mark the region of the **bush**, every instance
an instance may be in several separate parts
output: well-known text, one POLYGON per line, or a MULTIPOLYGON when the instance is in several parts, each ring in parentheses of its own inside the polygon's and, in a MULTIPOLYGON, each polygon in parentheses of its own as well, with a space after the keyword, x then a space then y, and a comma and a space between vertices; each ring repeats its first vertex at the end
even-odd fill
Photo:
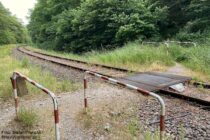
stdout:
POLYGON ((17 120, 22 123, 22 124, 27 126, 30 127, 31 127, 37 122, 38 118, 37 114, 31 109, 26 110, 25 108, 21 108, 18 113, 18 117, 17 120))
POLYGON ((168 48, 170 49, 168 49, 170 54, 175 61, 179 62, 188 61, 190 58, 191 57, 187 54, 185 49, 181 46, 175 45, 173 45, 168 48))
POLYGON ((200 39, 204 36, 199 33, 200 32, 194 33, 189 33, 185 31, 182 31, 178 33, 175 38, 177 39, 175 40, 184 41, 189 41, 194 42, 195 40, 199 40, 200 37, 200 39))
MULTIPOLYGON (((93 50, 112 49, 117 46, 121 46, 126 42, 134 40, 138 38, 144 39, 149 38, 158 34, 158 28, 156 22, 160 19, 158 19, 164 11, 165 10, 156 10, 152 13, 146 5, 146 2, 132 0, 128 1, 112 0, 114 1, 104 0, 87 0, 89 1, 84 1, 78 9, 68 11, 68 15, 72 15, 69 22, 65 22, 70 24, 71 28, 70 28, 64 24, 59 24, 59 28, 63 29, 61 36, 62 36, 64 32, 64 36, 70 35, 66 38, 63 37, 63 41, 68 43, 64 49, 65 50, 76 52, 83 52, 93 50), (63 26, 67 28, 63 28, 63 26)), ((61 19, 62 20, 66 18, 64 14, 61 19)))
POLYGON ((166 8, 151 8, 148 3, 148 1, 138 0, 128 0, 124 1, 120 0, 87 0, 77 3, 75 7, 72 7, 64 9, 61 8, 56 10, 55 7, 65 4, 70 5, 76 1, 63 2, 62 4, 59 2, 55 4, 53 0, 49 0, 50 5, 46 2, 38 2, 31 16, 31 21, 28 27, 32 36, 33 41, 46 48, 46 46, 56 47, 57 51, 58 50, 72 51, 76 53, 85 52, 95 50, 112 49, 121 46, 125 43, 137 39, 146 39, 159 36, 158 30, 159 30, 157 23, 163 21, 166 16, 166 8), (45 9, 48 11, 43 15, 41 11, 45 9))

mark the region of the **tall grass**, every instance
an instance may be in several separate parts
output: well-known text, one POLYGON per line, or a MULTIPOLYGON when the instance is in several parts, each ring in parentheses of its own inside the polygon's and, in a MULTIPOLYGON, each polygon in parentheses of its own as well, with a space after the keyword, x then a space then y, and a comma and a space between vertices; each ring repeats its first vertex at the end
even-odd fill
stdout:
MULTIPOLYGON (((12 49, 16 46, 14 45, 7 45, 3 46, 0 46, 0 98, 4 99, 5 100, 11 97, 12 95, 12 89, 11 85, 10 76, 12 76, 13 71, 18 71, 24 74, 34 80, 35 80, 47 88, 56 93, 64 92, 69 91, 75 90, 75 85, 68 81, 58 81, 50 72, 44 71, 39 67, 37 67, 30 65, 28 61, 25 59, 21 61, 18 61, 11 57, 11 55, 12 49)), ((41 91, 28 84, 30 93, 32 95, 34 95, 41 92, 41 91)))
POLYGON ((170 55, 167 55, 167 51, 165 47, 164 46, 158 47, 156 47, 142 46, 136 43, 129 43, 124 47, 119 49, 113 50, 115 51, 110 51, 103 53, 98 53, 89 56, 89 60, 98 62, 108 64, 115 66, 126 67, 130 67, 131 64, 137 66, 135 67, 149 66, 154 63, 159 63, 157 64, 167 66, 171 66, 174 64, 173 59, 170 55))
POLYGON ((91 52, 81 55, 77 55, 69 53, 64 53, 52 51, 48 51, 40 50, 46 53, 61 56, 63 57, 76 59, 96 63, 100 63, 117 67, 126 68, 133 70, 157 70, 162 67, 164 71, 164 67, 169 67, 176 63, 180 63, 189 68, 193 71, 199 72, 205 75, 210 79, 210 48, 207 44, 202 46, 192 47, 181 46, 174 44, 170 44, 168 49, 164 44, 163 46, 145 45, 143 46, 138 43, 133 42, 127 44, 123 47, 115 50, 110 51, 96 52, 91 52))
MULTIPOLYGON (((97 52, 89 52, 85 54, 81 55, 77 55, 69 53, 63 53, 59 52, 42 50, 45 53, 64 57, 74 59, 97 63, 104 64, 116 67, 127 68, 133 70, 141 70, 155 64, 157 66, 172 66, 174 63, 173 59, 171 56, 167 55, 167 51, 165 47, 163 46, 159 47, 141 46, 139 44, 135 43, 128 43, 125 47, 111 51, 97 52)), ((36 50, 41 51, 37 49, 36 49, 36 50)))
POLYGON ((208 76, 208 79, 210 79, 210 47, 206 46, 202 46, 186 48, 179 46, 171 46, 169 50, 170 54, 174 60, 175 61, 179 63, 181 63, 187 67, 194 71, 200 72, 208 76))
POLYGON ((205 46, 198 48, 192 48, 188 50, 186 50, 186 54, 188 57, 189 58, 182 62, 182 63, 186 66, 196 71, 199 71, 203 73, 208 74, 209 79, 210 77, 210 47, 205 46))

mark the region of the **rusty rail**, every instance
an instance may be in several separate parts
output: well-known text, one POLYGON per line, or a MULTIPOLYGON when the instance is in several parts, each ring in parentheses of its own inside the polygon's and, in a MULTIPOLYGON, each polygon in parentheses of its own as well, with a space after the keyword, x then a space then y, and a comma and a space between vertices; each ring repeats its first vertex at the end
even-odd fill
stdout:
POLYGON ((84 103, 85 111, 87 111, 88 103, 86 94, 87 94, 86 92, 88 80, 87 82, 87 76, 88 74, 92 76, 98 77, 103 80, 118 85, 129 88, 130 89, 136 90, 138 92, 146 96, 151 96, 157 99, 159 102, 161 106, 160 119, 160 140, 163 140, 164 139, 165 127, 165 120, 164 122, 165 116, 165 104, 162 98, 158 95, 152 92, 147 91, 139 88, 132 85, 121 82, 109 77, 101 75, 97 73, 89 71, 87 71, 85 72, 84 81, 84 103))
POLYGON ((36 87, 40 89, 44 92, 50 96, 53 102, 54 109, 54 113, 55 129, 55 136, 56 140, 60 140, 59 122, 59 114, 57 98, 56 98, 55 94, 46 88, 34 81, 22 74, 18 72, 14 72, 12 77, 11 78, 11 79, 13 90, 15 101, 15 107, 16 115, 18 115, 18 102, 17 85, 17 77, 21 77, 36 87))

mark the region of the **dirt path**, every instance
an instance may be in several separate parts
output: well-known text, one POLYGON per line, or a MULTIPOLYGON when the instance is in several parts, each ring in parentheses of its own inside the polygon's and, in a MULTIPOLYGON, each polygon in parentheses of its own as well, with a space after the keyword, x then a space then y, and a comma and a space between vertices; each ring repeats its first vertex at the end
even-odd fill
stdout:
POLYGON ((208 76, 200 72, 197 72, 190 69, 182 65, 183 64, 176 63, 175 66, 169 68, 166 72, 170 74, 173 74, 187 76, 192 77, 192 78, 197 80, 198 81, 202 81, 208 83, 210 83, 209 78, 208 76))
POLYGON ((12 108, 10 104, 9 106, 5 107, 7 106, 1 107, 0 111, 1 109, 0 122, 1 122, 0 125, 0 131, 1 129, 2 128, 10 122, 14 116, 15 114, 15 110, 13 106, 12 108))
MULTIPOLYGON (((16 115, 15 111, 14 102, 10 101, 6 101, 8 102, 2 102, 0 103, 1 109, 0 107, 1 112, 0 119, 1 123, 0 124, 0 129, 3 128, 8 125, 8 124, 12 119, 13 121, 16 115)), ((50 99, 47 98, 42 98, 44 99, 37 98, 39 99, 27 100, 29 101, 19 98, 19 104, 21 104, 25 106, 33 107, 38 108, 40 104, 43 104, 50 99)))
POLYGON ((172 74, 185 75, 187 74, 189 70, 182 65, 178 63, 176 63, 175 66, 172 67, 167 70, 166 72, 172 74))
MULTIPOLYGON (((78 122, 78 118, 83 110, 83 89, 78 91, 70 94, 70 93, 61 94, 58 99, 59 104, 60 116, 60 123, 61 137, 66 140, 70 139, 79 140, 85 139, 89 140, 96 139, 104 139, 105 136, 100 134, 90 129, 85 129, 83 125, 78 122)), ((122 110, 128 103, 133 102, 139 102, 145 99, 142 95, 136 94, 131 91, 116 87, 107 84, 101 83, 93 83, 88 90, 88 104, 92 111, 102 109, 105 114, 110 111, 108 106, 112 106, 113 102, 118 105, 114 107, 117 110, 122 110)), ((51 130, 54 128, 53 123, 52 106, 52 102, 48 97, 41 99, 35 99, 31 101, 27 101, 23 100, 20 101, 20 105, 23 105, 24 107, 31 108, 35 109, 40 118, 39 119, 40 122, 38 127, 45 131, 41 139, 54 139, 54 130, 51 130)), ((10 106, 12 107, 2 110, 0 119, 4 123, 1 123, 0 128, 5 131, 11 131, 21 129, 13 122, 15 115, 14 107, 10 106)), ((105 124, 101 124, 102 129, 105 124)))

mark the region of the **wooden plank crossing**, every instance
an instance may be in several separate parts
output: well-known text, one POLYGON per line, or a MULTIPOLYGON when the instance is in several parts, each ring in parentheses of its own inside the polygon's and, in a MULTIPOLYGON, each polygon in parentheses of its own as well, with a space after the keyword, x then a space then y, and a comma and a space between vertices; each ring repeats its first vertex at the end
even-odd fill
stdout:
POLYGON ((143 73, 139 73, 132 75, 120 78, 117 78, 119 81, 136 86, 142 89, 150 91, 158 91, 162 89, 164 89, 172 85, 174 85, 180 83, 184 83, 190 81, 191 79, 190 77, 175 75, 166 73, 152 72, 147 72, 143 73))

